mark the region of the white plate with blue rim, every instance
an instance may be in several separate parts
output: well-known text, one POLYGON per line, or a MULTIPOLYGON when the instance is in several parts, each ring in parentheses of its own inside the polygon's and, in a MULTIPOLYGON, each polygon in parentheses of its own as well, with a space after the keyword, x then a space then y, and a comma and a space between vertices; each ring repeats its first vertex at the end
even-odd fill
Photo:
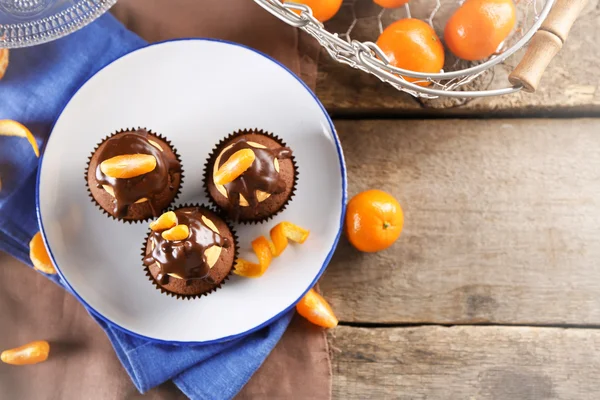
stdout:
POLYGON ((202 39, 182 39, 150 45, 130 53, 104 67, 81 86, 65 107, 56 122, 43 154, 38 175, 37 212, 43 237, 58 273, 75 295, 96 316, 131 334, 156 341, 172 343, 209 343, 235 339, 264 327, 292 308, 321 276, 331 258, 341 233, 346 200, 346 174, 342 150, 332 122, 320 102, 302 81, 278 62, 252 49, 232 43, 202 39), (108 217, 90 200, 82 174, 90 153, 103 138, 118 129, 141 126, 163 134, 179 152, 185 176, 178 203, 208 203, 203 190, 203 167, 214 145, 230 133, 245 128, 259 128, 280 136, 294 152, 299 172, 296 194, 285 210, 270 221, 256 225, 233 225, 239 237, 240 257, 253 260, 250 242, 260 235, 268 235, 270 228, 280 221, 290 221, 310 230, 310 236, 303 245, 291 244, 280 257, 276 258, 263 276, 255 279, 233 276, 218 290, 206 296, 190 300, 177 299, 158 291, 145 274, 139 251, 148 231, 148 223, 126 224, 108 217))

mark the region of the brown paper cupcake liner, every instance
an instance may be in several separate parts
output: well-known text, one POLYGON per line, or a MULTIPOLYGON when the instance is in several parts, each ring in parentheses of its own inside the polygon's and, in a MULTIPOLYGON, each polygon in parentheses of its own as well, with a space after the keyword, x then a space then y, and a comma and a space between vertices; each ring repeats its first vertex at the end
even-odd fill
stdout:
MULTIPOLYGON (((216 209, 221 217, 231 221, 231 217, 222 209, 212 197, 208 188, 208 183, 212 176, 213 170, 213 161, 219 153, 222 146, 227 142, 239 136, 246 134, 262 134, 274 140, 283 147, 288 147, 286 143, 278 136, 270 132, 257 128, 253 129, 245 129, 232 132, 216 144, 207 158, 204 168, 204 185, 205 193, 212 207, 216 209)), ((298 166, 292 149, 292 155, 291 159, 294 169, 294 177, 292 187, 290 194, 278 211, 264 218, 255 220, 241 220, 232 222, 246 225, 253 224, 260 224, 269 221, 286 209, 291 200, 295 196, 299 174, 298 166)))
POLYGON ((130 128, 118 130, 107 136, 98 143, 90 154, 87 161, 84 173, 84 177, 89 197, 101 212, 114 220, 131 224, 136 223, 148 222, 154 218, 151 216, 144 219, 134 220, 119 218, 115 217, 103 208, 94 197, 91 192, 88 182, 88 175, 89 165, 94 154, 101 145, 107 140, 120 133, 127 132, 132 132, 138 130, 144 129, 152 135, 166 142, 173 152, 181 167, 180 178, 180 183, 176 193, 173 199, 167 208, 172 207, 176 202, 181 192, 184 181, 184 172, 182 160, 177 150, 167 138, 159 133, 154 132, 146 128, 139 127, 137 128, 130 128))
MULTIPOLYGON (((234 271, 235 263, 239 255, 239 240, 236 232, 228 222, 225 219, 224 221, 232 235, 234 243, 234 264, 225 278, 208 291, 202 293, 191 295, 187 295, 176 293, 164 288, 152 275, 148 266, 144 265, 143 261, 146 256, 146 250, 151 230, 149 229, 141 249, 142 264, 144 267, 145 274, 154 286, 162 293, 178 299, 185 299, 189 300, 202 297, 203 296, 207 296, 221 288, 231 277, 234 271)), ((197 207, 206 209, 217 215, 219 215, 217 211, 213 208, 205 206, 204 204, 192 203, 188 203, 169 208, 164 212, 173 211, 178 209, 192 207, 197 207)))

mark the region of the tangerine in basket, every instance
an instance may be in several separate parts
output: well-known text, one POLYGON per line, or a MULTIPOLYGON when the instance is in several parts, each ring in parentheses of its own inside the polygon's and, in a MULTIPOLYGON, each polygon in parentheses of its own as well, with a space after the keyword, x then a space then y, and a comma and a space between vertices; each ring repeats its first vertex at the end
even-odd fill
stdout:
MULTIPOLYGON (((432 27, 425 22, 417 19, 407 18, 395 22, 386 28, 377 40, 377 44, 390 60, 391 65, 400 68, 412 71, 424 73, 439 73, 443 67, 445 58, 442 44, 432 27)), ((421 78, 403 77, 410 82, 421 81, 421 78)), ((421 86, 429 86, 430 82, 417 82, 421 86)))
POLYGON ((516 8, 512 0, 466 0, 464 4, 456 10, 447 23, 444 34, 444 39, 447 46, 457 57, 471 61, 478 61, 489 57, 494 54, 502 43, 508 36, 514 27, 516 19, 516 8))
POLYGON ((352 245, 359 250, 365 252, 374 252, 386 249, 394 243, 400 235, 403 227, 404 219, 403 213, 400 205, 394 197, 387 193, 379 190, 370 190, 359 193, 348 202, 346 217, 346 228, 347 236, 352 245))
POLYGON ((384 8, 397 8, 404 5, 408 3, 409 0, 373 0, 376 4, 384 8))
MULTIPOLYGON (((307 5, 312 9, 313 15, 317 20, 321 22, 325 22, 332 18, 336 15, 340 8, 343 0, 290 0, 290 2, 307 5)), ((293 10, 298 14, 301 12, 293 10)), ((287 2, 289 1, 283 0, 281 2, 287 2)))

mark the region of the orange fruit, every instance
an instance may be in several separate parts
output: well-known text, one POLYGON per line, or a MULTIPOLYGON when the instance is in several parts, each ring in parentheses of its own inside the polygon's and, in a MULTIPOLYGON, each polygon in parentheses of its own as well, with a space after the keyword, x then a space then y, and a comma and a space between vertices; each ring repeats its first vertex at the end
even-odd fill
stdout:
POLYGON ((478 61, 489 57, 495 53, 501 44, 508 36, 514 27, 516 19, 516 8, 512 0, 466 0, 464 4, 456 10, 447 23, 444 34, 444 39, 447 46, 457 57, 471 61, 478 61))
POLYGON ((35 269, 47 274, 56 274, 57 272, 54 267, 50 259, 49 255, 45 246, 40 232, 37 232, 31 240, 29 244, 30 249, 29 256, 30 254, 30 259, 35 269))
POLYGON ((338 324, 338 320, 334 314, 330 306, 324 298, 313 289, 310 289, 307 293, 296 306, 297 312, 312 323, 325 328, 335 328, 338 324))
POLYGON ((223 163, 214 176, 214 183, 218 185, 225 185, 235 180, 247 170, 253 163, 255 159, 255 152, 251 149, 243 149, 232 154, 230 158, 223 163))
MULTIPOLYGON (((313 15, 318 21, 323 22, 327 21, 332 18, 339 10, 342 4, 342 0, 290 0, 290 2, 307 5, 312 9, 313 15)), ((284 0, 283 2, 288 2, 284 0)))
POLYGON ((386 249, 394 243, 400 235, 403 227, 404 219, 402 210, 400 205, 394 197, 387 193, 379 190, 369 190, 358 194, 351 199, 347 206, 346 221, 346 229, 348 238, 352 245, 362 252, 374 252, 386 249))
POLYGON ((375 3, 384 8, 396 8, 405 5, 410 0, 373 0, 374 2, 375 3))
MULTIPOLYGON (((377 40, 377 44, 390 60, 391 65, 408 70, 425 73, 438 73, 443 68, 445 59, 443 47, 438 37, 432 27, 421 20, 409 18, 400 20, 395 22, 386 28, 377 40)), ((407 81, 412 82, 422 80, 419 78, 404 77, 407 81)), ((419 86, 428 86, 430 82, 420 82, 419 86)))

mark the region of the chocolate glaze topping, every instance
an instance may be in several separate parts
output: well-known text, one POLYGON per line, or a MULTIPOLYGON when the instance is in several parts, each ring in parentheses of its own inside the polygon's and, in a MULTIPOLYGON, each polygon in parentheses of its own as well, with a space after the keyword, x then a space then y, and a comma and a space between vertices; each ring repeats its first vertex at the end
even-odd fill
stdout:
POLYGON ((212 246, 218 246, 227 249, 231 244, 229 240, 210 229, 202 220, 202 212, 197 208, 189 208, 175 211, 179 224, 187 225, 190 231, 190 235, 186 240, 178 241, 170 241, 163 238, 160 232, 152 231, 149 238, 150 243, 154 245, 152 252, 145 257, 144 264, 149 266, 157 262, 162 271, 156 278, 162 285, 169 283, 169 274, 174 274, 185 279, 188 285, 192 279, 201 279, 209 283, 215 283, 210 274, 210 267, 207 263, 205 251, 212 246))
POLYGON ((246 138, 240 138, 226 151, 222 154, 217 169, 224 163, 236 152, 243 149, 251 149, 255 155, 255 160, 252 164, 249 169, 236 179, 228 184, 224 185, 228 193, 228 199, 231 205, 235 206, 239 205, 240 194, 247 200, 250 207, 256 212, 259 202, 256 195, 257 190, 271 194, 277 194, 285 191, 285 183, 277 171, 274 166, 274 159, 288 159, 292 157, 292 152, 290 148, 284 147, 280 147, 275 149, 263 148, 258 148, 251 146, 246 138))
MULTIPOLYGON (((99 161, 95 173, 98 188, 107 185, 112 187, 115 196, 113 213, 120 218, 126 216, 129 206, 142 198, 147 198, 154 217, 158 216, 154 206, 154 197, 164 191, 169 183, 169 174, 181 171, 180 163, 175 159, 169 160, 164 153, 150 143, 148 139, 152 139, 147 130, 143 129, 116 135, 107 140, 98 157, 99 161), (157 159, 156 167, 153 171, 133 178, 123 179, 109 177, 101 171, 100 164, 104 161, 113 157, 128 154, 147 154, 152 155, 157 159)), ((176 189, 170 186, 170 190, 176 189)))

